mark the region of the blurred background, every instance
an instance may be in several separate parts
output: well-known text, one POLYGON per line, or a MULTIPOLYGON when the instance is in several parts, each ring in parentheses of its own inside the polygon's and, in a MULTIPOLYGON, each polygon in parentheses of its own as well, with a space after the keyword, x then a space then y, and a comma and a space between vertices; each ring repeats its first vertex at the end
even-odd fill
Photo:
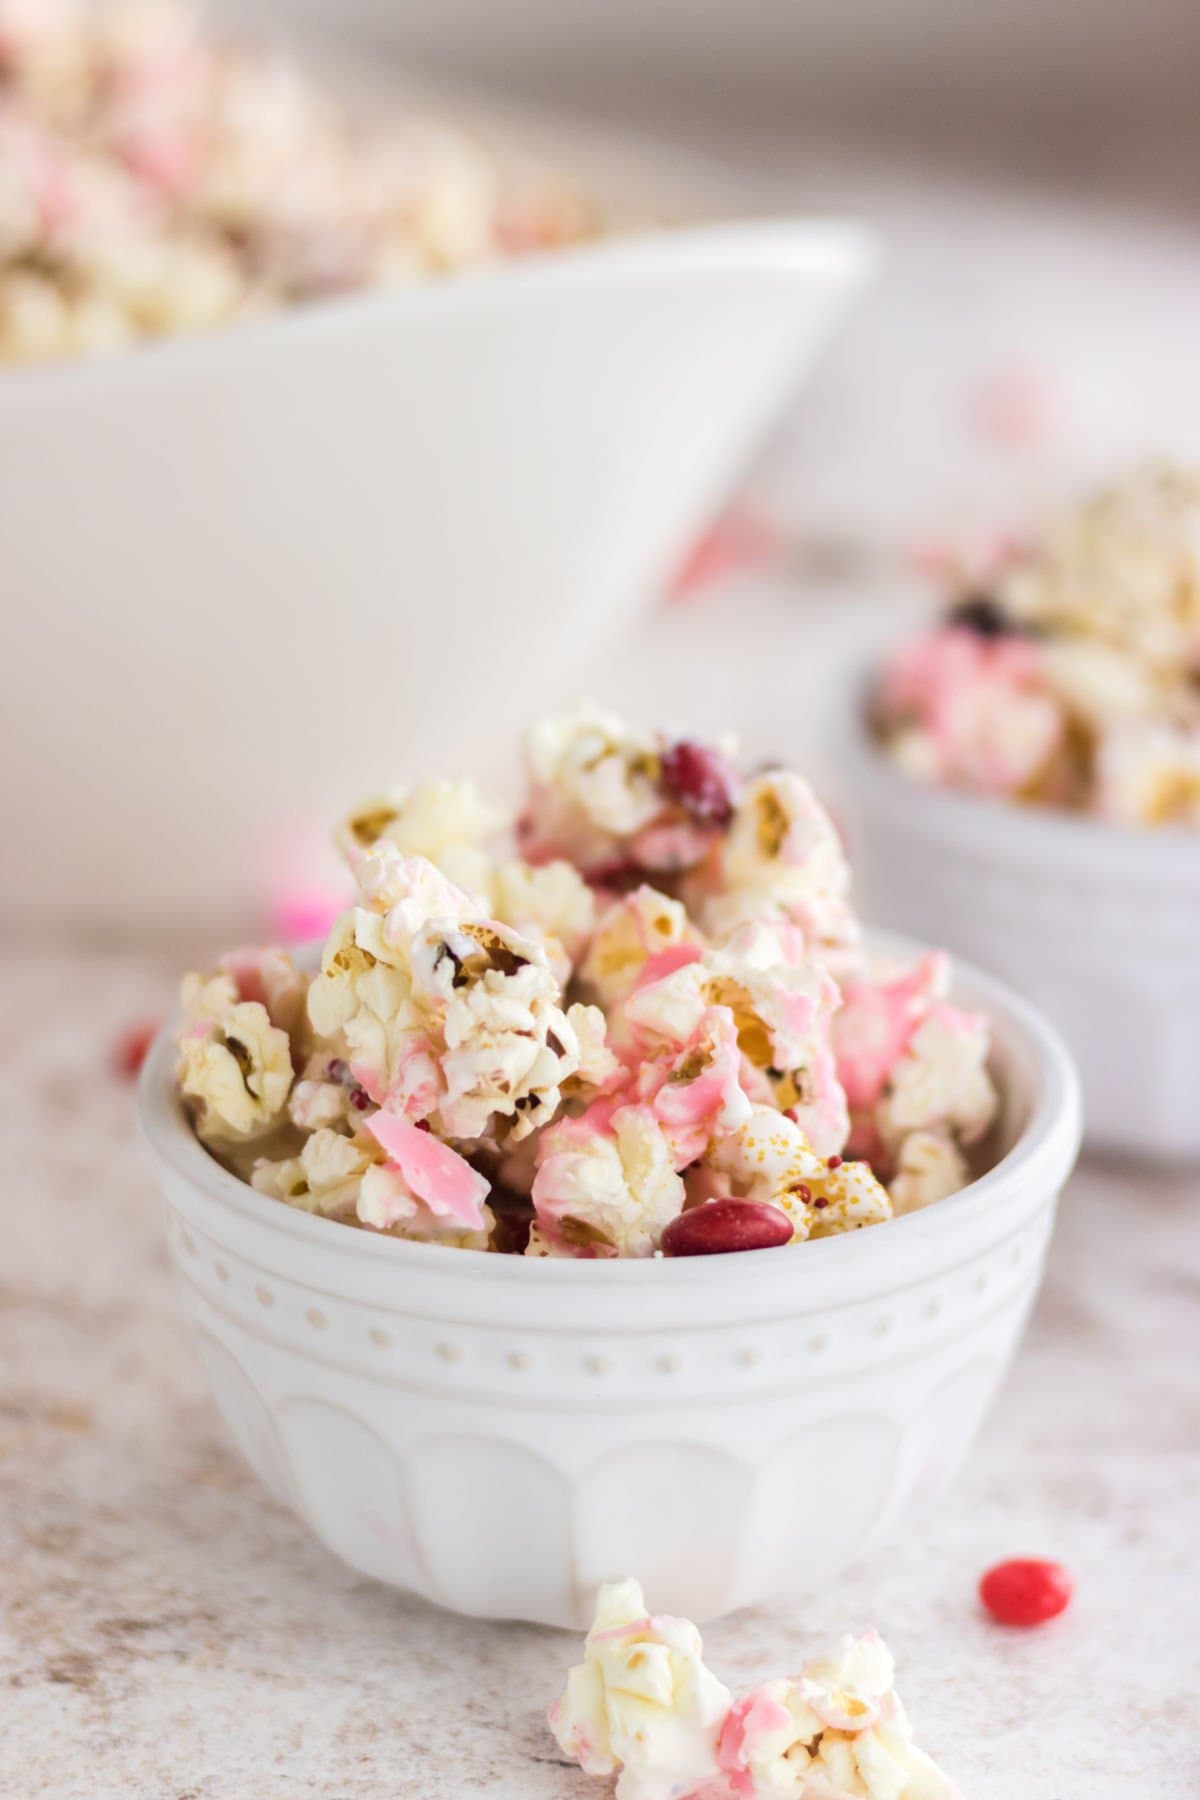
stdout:
POLYGON ((597 138, 685 168, 693 190, 763 211, 857 215, 880 230, 881 266, 742 483, 729 522, 686 566, 674 602, 645 610, 636 656, 623 642, 590 684, 645 717, 731 718, 755 752, 795 755, 820 779, 829 776, 848 670, 934 596, 928 577, 948 539, 969 546, 1024 527, 1047 505, 1140 456, 1200 448, 1200 122, 1193 91, 1200 60, 1200 10, 1187 0, 964 3, 960 0, 895 0, 889 6, 831 0, 609 0, 341 0, 225 0, 221 14, 295 43, 369 57, 461 90, 487 93, 559 130, 564 144, 597 138))
MULTIPOLYGON (((854 666, 936 598, 935 575, 950 546, 980 546, 1025 528, 1047 504, 1146 454, 1200 449, 1200 120, 1193 99, 1200 54, 1200 10, 1189 0, 1068 0, 1057 6, 898 0, 887 6, 816 0, 607 0, 211 0, 203 26, 277 47, 330 88, 402 111, 411 93, 529 134, 568 170, 603 164, 641 194, 667 182, 703 214, 834 215, 864 220, 879 234, 880 264, 800 390, 779 393, 773 430, 676 568, 633 596, 605 591, 602 564, 570 581, 560 608, 613 613, 570 661, 506 669, 495 712, 521 720, 586 692, 652 721, 735 726, 750 752, 786 755, 827 781, 854 666)), ((147 929, 155 875, 142 816, 125 843, 132 933, 147 929)), ((322 806, 358 791, 366 762, 330 730, 321 744, 322 806)), ((371 743, 372 778, 381 785, 407 775, 415 752, 400 717, 371 743), (379 745, 395 740, 395 764, 382 768, 379 745)), ((176 787, 202 805, 214 834, 222 811, 195 778, 196 755, 180 751, 176 787)), ((146 766, 126 710, 114 718, 109 747, 146 766)), ((177 609, 193 647, 210 618, 200 589, 177 609)), ((41 896, 39 922, 83 924, 78 905, 52 906, 41 896)), ((331 870, 307 853, 295 860, 296 878, 321 887, 331 870)), ((266 480, 260 494, 277 540, 288 516, 266 480)), ((274 603, 247 562, 248 605, 274 603)), ((142 552, 125 537, 116 551, 127 567, 142 552)), ((505 609, 505 569, 496 567, 496 608, 505 609)), ((154 630, 170 648, 168 617, 154 630)))

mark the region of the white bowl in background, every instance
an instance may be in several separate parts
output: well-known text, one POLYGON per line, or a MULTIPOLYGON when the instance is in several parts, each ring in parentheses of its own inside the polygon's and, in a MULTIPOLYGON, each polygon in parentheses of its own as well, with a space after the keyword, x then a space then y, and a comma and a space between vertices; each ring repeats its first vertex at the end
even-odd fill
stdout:
POLYGON ((874 679, 857 689, 832 797, 844 826, 861 906, 900 932, 915 928, 993 973, 1029 996, 1062 1033, 1076 1061, 1082 1081, 1087 1142, 1095 1147, 1172 1158, 1200 1158, 1200 836, 1181 830, 1135 830, 1064 812, 1030 808, 921 784, 898 769, 872 736, 865 717, 874 679))
POLYGON ((11 919, 137 929, 255 915, 267 888, 323 872, 328 820, 391 778, 484 765, 514 714, 535 716, 586 687, 590 653, 619 630, 715 506, 871 265, 871 238, 853 223, 776 221, 650 232, 417 287, 321 304, 202 338, 0 377, 0 526, 5 558, 8 684, 0 747, 10 772, 0 809, 5 855, 0 908, 11 919))
POLYGON ((172 1035, 159 1036, 141 1079, 141 1118, 168 1204, 170 1250, 219 1406, 240 1450, 268 1488, 351 1567, 460 1613, 576 1627, 586 1623, 596 1582, 636 1573, 662 1608, 700 1619, 816 1588, 927 1509, 958 1468, 1015 1349, 1039 1283, 1057 1198, 1077 1153, 1079 1101, 1070 1058, 1035 1012, 993 981, 961 969, 955 997, 990 1013, 1004 1104, 997 1163, 957 1196, 878 1228, 795 1248, 681 1260, 548 1262, 435 1247, 368 1235, 266 1199, 222 1169, 195 1140, 174 1092, 172 1035))

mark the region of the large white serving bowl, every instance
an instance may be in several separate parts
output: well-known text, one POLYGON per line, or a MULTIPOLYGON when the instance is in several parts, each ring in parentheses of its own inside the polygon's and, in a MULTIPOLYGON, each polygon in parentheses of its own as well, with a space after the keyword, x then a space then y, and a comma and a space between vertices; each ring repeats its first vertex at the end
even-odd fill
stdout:
POLYGON ((995 1166, 953 1198, 875 1229, 792 1248, 673 1261, 549 1262, 404 1243, 303 1214, 262 1196, 223 1170, 195 1140, 174 1093, 171 1033, 159 1037, 141 1079, 142 1122, 167 1200, 170 1249, 218 1403, 239 1448, 267 1487, 353 1568, 461 1613, 574 1627, 586 1622, 596 1582, 635 1573, 663 1608, 701 1619, 816 1588, 927 1509, 958 1468, 1016 1347, 1040 1279, 1058 1194, 1077 1154, 1078 1088, 1069 1058, 1038 1014, 993 981, 961 969, 955 997, 990 1014, 1003 1107, 995 1166))
POLYGON ((1034 1001, 1062 1033, 1078 1065, 1084 1094, 1085 1136, 1093 1147, 1167 1158, 1200 1158, 1200 835, 1182 830, 1131 830, 1070 813, 1027 808, 921 784, 897 769, 873 737, 866 720, 871 683, 865 683, 840 750, 837 802, 845 826, 861 905, 902 932, 915 928, 1011 982, 1034 1001))
POLYGON ((271 887, 321 873, 327 821, 395 776, 485 766, 514 716, 534 716, 586 689, 590 652, 612 636, 684 549, 802 373, 872 261, 871 239, 855 224, 785 220, 652 232, 421 286, 319 305, 205 338, 138 349, 121 357, 0 374, 0 534, 4 543, 8 672, 0 749, 11 775, 0 801, 0 912, 108 927, 245 916, 271 887))

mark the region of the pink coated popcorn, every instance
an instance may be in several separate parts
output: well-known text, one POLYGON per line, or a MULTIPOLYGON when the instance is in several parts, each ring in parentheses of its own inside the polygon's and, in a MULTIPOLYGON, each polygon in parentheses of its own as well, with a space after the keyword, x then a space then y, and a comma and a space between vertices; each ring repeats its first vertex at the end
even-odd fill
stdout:
POLYGON ((961 1188, 983 1152, 996 1098, 987 1069, 988 1023, 945 1002, 946 961, 932 955, 911 969, 872 969, 861 952, 840 839, 810 788, 785 769, 743 777, 730 746, 635 729, 613 715, 586 709, 530 733, 528 793, 515 828, 465 780, 390 789, 355 808, 336 833, 354 884, 310 973, 279 948, 233 950, 211 974, 187 979, 178 1084, 195 1131, 212 1154, 261 1193, 348 1227, 533 1259, 646 1257, 806 1240, 874 1226, 961 1188), (646 830, 700 831, 705 862, 660 870, 616 895, 588 879, 595 854, 631 860, 646 830))
POLYGON ((380 1111, 367 1120, 367 1128, 378 1141, 411 1190, 435 1215, 453 1220, 472 1230, 482 1226, 482 1205, 490 1190, 489 1183, 450 1147, 399 1117, 380 1111))

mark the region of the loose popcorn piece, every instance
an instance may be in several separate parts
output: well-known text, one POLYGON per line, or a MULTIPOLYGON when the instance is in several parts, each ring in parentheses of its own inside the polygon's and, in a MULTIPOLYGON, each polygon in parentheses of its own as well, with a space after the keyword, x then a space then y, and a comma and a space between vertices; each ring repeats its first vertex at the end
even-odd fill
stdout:
POLYGON ((0 15, 0 362, 112 352, 145 337, 201 330, 335 293, 406 283, 581 241, 601 229, 595 209, 573 185, 528 159, 494 155, 459 131, 415 116, 384 129, 342 112, 280 58, 209 41, 190 12, 167 3, 86 5, 57 0, 2 0, 0 15))
POLYGON ((946 958, 931 954, 911 968, 873 969, 861 953, 840 842, 808 787, 784 770, 742 779, 727 747, 636 730, 589 709, 530 734, 531 790, 512 834, 499 812, 462 780, 394 790, 358 809, 338 830, 355 889, 326 935, 315 974, 302 975, 282 950, 233 951, 212 976, 188 978, 179 1085, 200 1137, 234 1173, 277 1200, 374 1232, 539 1259, 674 1256, 806 1241, 885 1222, 961 1188, 995 1111, 986 1022, 948 1004, 946 958))
POLYGON ((876 1632, 845 1638, 826 1655, 806 1665, 799 1676, 769 1681, 736 1700, 703 1665, 700 1634, 687 1621, 648 1617, 638 1582, 629 1580, 600 1587, 583 1663, 570 1669, 564 1694, 549 1711, 550 1728, 563 1751, 587 1773, 605 1777, 618 1771, 617 1800, 962 1800, 959 1791, 916 1744, 894 1686, 894 1663, 876 1632))
POLYGON ((1162 464, 1137 470, 1052 523, 1039 541, 996 563, 984 587, 959 598, 944 624, 901 649, 887 668, 877 698, 877 724, 890 754, 913 777, 1025 802, 1084 810, 1121 824, 1200 826, 1200 472, 1162 464))
POLYGON ((594 1621, 585 1641, 585 1660, 570 1670, 564 1695, 549 1711, 549 1724, 562 1750, 590 1774, 607 1776, 618 1770, 616 1800, 667 1800, 699 1792, 717 1773, 717 1744, 732 1699, 729 1691, 704 1667, 701 1635, 688 1620, 648 1615, 639 1583, 632 1578, 600 1587, 594 1621))

